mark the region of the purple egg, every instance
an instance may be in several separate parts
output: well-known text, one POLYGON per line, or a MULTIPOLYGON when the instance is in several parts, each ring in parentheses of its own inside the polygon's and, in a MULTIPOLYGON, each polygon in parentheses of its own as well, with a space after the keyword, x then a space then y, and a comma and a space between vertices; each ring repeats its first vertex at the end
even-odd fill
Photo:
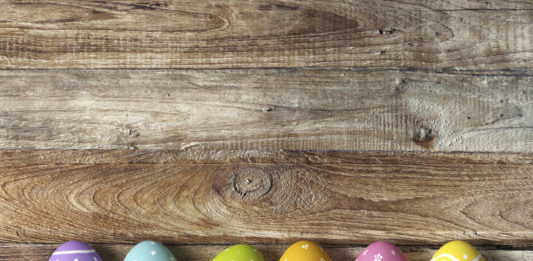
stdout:
POLYGON ((49 259, 49 261, 102 261, 101 257, 97 254, 95 250, 86 244, 79 241, 70 241, 63 244, 57 248, 49 259))

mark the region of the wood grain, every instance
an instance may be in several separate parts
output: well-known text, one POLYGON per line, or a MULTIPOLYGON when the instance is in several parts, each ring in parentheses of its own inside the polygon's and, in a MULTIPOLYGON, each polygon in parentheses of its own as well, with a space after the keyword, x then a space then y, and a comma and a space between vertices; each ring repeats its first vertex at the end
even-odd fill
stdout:
MULTIPOLYGON (((0 258, 5 261, 24 261, 47 260, 48 257, 58 245, 54 244, 5 244, 0 244, 0 258)), ((188 261, 200 261, 210 260, 230 245, 166 245, 179 260, 188 261)), ((481 248, 480 250, 486 261, 506 261, 529 260, 533 259, 533 251, 523 250, 507 250, 487 249, 481 248)), ((97 251, 104 260, 109 261, 122 260, 133 246, 126 244, 91 244, 97 251)), ((363 247, 351 246, 325 246, 325 249, 333 260, 342 261, 354 260, 357 255, 363 250, 363 247)), ((405 254, 409 261, 429 261, 436 249, 425 247, 418 247, 400 246, 400 248, 405 254)), ((283 244, 269 245, 261 244, 263 245, 254 245, 262 254, 266 261, 278 261, 285 250, 288 246, 283 244)))
POLYGON ((354 71, 253 69, 249 70, 30 70, 0 71, 0 148, 7 150, 18 149, 135 149, 151 150, 168 149, 229 150, 337 150, 436 151, 533 152, 533 76, 466 75, 414 72, 360 72, 354 71))
POLYGON ((502 71, 529 73, 533 52, 533 4, 529 1, 506 1, 502 0, 474 1, 441 0, 437 1, 374 1, 352 0, 326 1, 269 0, 151 1, 120 0, 114 1, 36 0, 28 1, 2 0, 0 14, 0 68, 213 68, 302 67, 401 68, 407 69, 456 72, 471 71, 481 72, 502 71))
POLYGON ((353 260, 364 244, 383 239, 402 245, 410 260, 428 260, 438 245, 455 238, 478 244, 487 260, 533 260, 533 2, 520 0, 436 0, 374 1, 352 0, 210 0, 206 1, 64 0, 0 0, 0 260, 46 260, 58 243, 74 239, 92 242, 106 260, 121 260, 134 243, 149 238, 168 243, 179 260, 209 260, 229 244, 244 242, 257 244, 267 260, 277 260, 288 244, 300 239, 311 239, 326 245, 334 260, 353 260))
MULTIPOLYGON (((261 243, 287 243, 304 238, 330 244, 364 244, 383 239, 406 245, 432 244, 437 245, 453 239, 461 239, 484 245, 533 246, 533 181, 531 157, 494 154, 461 154, 405 153, 397 154, 374 152, 355 153, 345 152, 333 153, 328 164, 327 153, 283 153, 267 157, 271 159, 287 158, 284 163, 266 163, 240 156, 234 161, 193 163, 177 160, 165 163, 132 162, 128 163, 87 163, 81 158, 77 164, 66 164, 45 158, 41 161, 35 156, 26 157, 26 151, 2 152, 0 171, 0 242, 15 242, 58 243, 75 238, 88 242, 113 243, 131 243, 148 238, 169 243, 204 244, 221 244, 242 242, 261 243), (23 163, 16 159, 33 158, 33 162, 23 163)), ((75 162, 78 155, 70 151, 55 152, 56 157, 75 162)), ((94 159, 100 157, 102 152, 95 151, 94 159)))

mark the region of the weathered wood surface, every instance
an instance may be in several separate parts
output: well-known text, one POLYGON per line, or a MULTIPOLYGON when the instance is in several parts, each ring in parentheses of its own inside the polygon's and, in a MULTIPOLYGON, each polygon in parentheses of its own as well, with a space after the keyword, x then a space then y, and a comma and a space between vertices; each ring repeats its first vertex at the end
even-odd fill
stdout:
MULTIPOLYGON (((0 0, 0 70, 0 109, 0 260, 45 260, 58 243, 76 238, 93 243, 106 260, 121 260, 134 242, 149 238, 175 244, 199 244, 260 243, 267 260, 277 260, 289 242, 306 238, 329 244, 333 260, 352 260, 362 248, 352 246, 383 239, 403 244, 410 260, 428 260, 434 249, 415 245, 438 245, 454 238, 489 246, 533 247, 533 153, 533 2, 493 0, 377 1, 268 0, 150 1, 31 1, 0 0)), ((175 245, 170 248, 183 260, 209 260, 227 245, 175 245)), ((498 250, 485 248, 481 250, 488 260, 533 260, 532 250, 498 250)))
POLYGON ((330 67, 385 68, 408 68, 417 70, 499 72, 530 73, 533 55, 533 3, 529 1, 507 1, 499 0, 477 1, 448 0, 430 1, 391 1, 379 0, 373 1, 351 0, 329 1, 316 0, 300 1, 241 0, 233 1, 220 0, 200 1, 138 1, 128 0, 106 1, 81 1, 70 0, 30 1, 0 0, 0 68, 239 68, 262 67, 330 67))
POLYGON ((0 148, 5 149, 181 149, 192 148, 200 150, 241 149, 308 150, 473 151, 508 152, 533 152, 533 76, 460 75, 414 72, 369 72, 314 70, 270 70, 51 70, 28 70, 0 71, 0 148))
MULTIPOLYGON (((59 245, 51 244, 5 244, 0 244, 0 258, 4 261, 27 261, 45 260, 53 251, 59 245)), ((209 261, 230 245, 166 245, 179 260, 188 261, 198 260, 199 261, 209 261)), ((481 248, 480 250, 486 261, 514 261, 533 260, 533 251, 521 250, 505 250, 485 249, 481 248)), ((134 245, 122 244, 91 244, 105 261, 110 261, 122 260, 134 245)), ((341 246, 324 246, 325 249, 334 261, 353 261, 358 254, 363 250, 363 247, 341 246)), ((436 249, 425 247, 410 247, 400 246, 401 250, 405 253, 409 261, 429 261, 436 249)), ((289 245, 254 245, 262 254, 266 261, 278 261, 283 253, 289 245)))
MULTIPOLYGON (((521 155, 479 154, 443 154, 427 153, 337 152, 333 154, 313 152, 283 152, 265 157, 275 163, 261 162, 260 156, 245 158, 255 152, 230 155, 195 163, 171 153, 156 152, 154 161, 145 160, 110 163, 95 161, 105 153, 113 157, 113 152, 86 152, 84 157, 72 151, 53 152, 56 159, 35 157, 35 152, 1 152, 0 180, 0 242, 26 242, 57 243, 75 238, 89 242, 130 243, 148 238, 169 243, 203 244, 248 242, 253 243, 287 243, 305 238, 332 244, 365 244, 378 240, 387 239, 402 244, 440 244, 452 239, 461 239, 484 245, 533 246, 533 165, 530 158, 521 155), (162 162, 166 158, 174 160, 162 162)), ((129 157, 126 152, 116 153, 117 158, 135 158, 140 151, 133 151, 129 157)))

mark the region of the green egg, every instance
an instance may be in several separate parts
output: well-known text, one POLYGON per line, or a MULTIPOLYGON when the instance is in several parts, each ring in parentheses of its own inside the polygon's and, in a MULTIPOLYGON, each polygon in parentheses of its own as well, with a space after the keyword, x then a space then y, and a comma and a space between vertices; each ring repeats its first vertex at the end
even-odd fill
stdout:
POLYGON ((217 255, 212 261, 264 261, 264 260, 260 252, 255 248, 247 244, 239 244, 230 247, 226 249, 217 255))

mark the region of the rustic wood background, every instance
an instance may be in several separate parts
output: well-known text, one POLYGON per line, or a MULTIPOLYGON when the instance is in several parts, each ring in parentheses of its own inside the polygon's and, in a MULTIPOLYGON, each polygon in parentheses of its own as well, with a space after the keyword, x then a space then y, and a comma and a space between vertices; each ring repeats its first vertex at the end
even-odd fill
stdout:
POLYGON ((166 243, 180 260, 209 260, 230 244, 246 242, 259 247, 267 261, 277 260, 289 244, 302 238, 323 243, 335 261, 353 260, 367 243, 384 239, 400 245, 411 261, 427 261, 441 244, 456 238, 476 244, 488 261, 533 260, 533 2, 528 0, 373 0, 200 0, 148 1, 0 0, 0 260, 46 260, 58 244, 75 238, 92 244, 106 260, 121 260, 135 243, 148 238, 166 243))

